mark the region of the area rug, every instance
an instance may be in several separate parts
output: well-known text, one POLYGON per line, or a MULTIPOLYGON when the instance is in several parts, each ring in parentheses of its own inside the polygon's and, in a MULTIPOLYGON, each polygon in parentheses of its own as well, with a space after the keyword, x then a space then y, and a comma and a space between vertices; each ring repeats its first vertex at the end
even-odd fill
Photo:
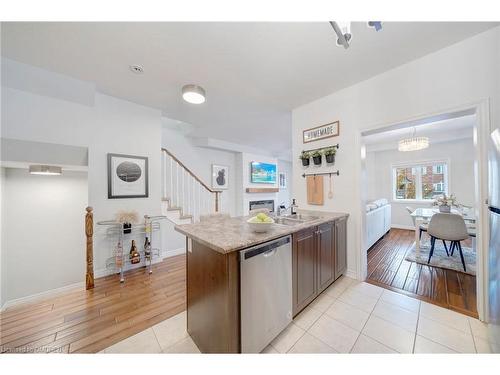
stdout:
MULTIPOLYGON (((442 241, 436 241, 434 253, 429 264, 431 266, 453 270, 471 275, 476 275, 476 253, 472 248, 462 245, 462 249, 466 266, 466 272, 464 272, 460 256, 458 249, 455 249, 453 256, 447 256, 442 241)), ((427 265, 427 261, 429 256, 431 246, 429 240, 422 240, 420 246, 420 255, 416 258, 415 243, 409 251, 405 259, 414 262, 427 265)), ((448 248, 450 247, 448 241, 447 243, 448 248)))

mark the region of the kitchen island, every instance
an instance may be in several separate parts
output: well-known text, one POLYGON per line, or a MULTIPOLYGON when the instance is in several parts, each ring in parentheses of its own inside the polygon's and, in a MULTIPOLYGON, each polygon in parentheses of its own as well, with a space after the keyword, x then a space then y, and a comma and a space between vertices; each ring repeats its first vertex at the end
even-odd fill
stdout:
MULTIPOLYGON (((232 218, 225 216, 194 224, 177 225, 174 229, 187 236, 187 329, 192 338, 203 353, 242 353, 242 317, 247 311, 242 311, 242 292, 249 281, 247 277, 242 278, 240 255, 245 253, 248 249, 262 248, 274 243, 283 245, 281 253, 288 252, 289 271, 282 269, 276 270, 277 284, 269 283, 262 289, 276 288, 276 299, 282 300, 287 288, 278 291, 285 279, 291 284, 290 297, 291 301, 284 301, 290 305, 289 319, 295 316, 317 297, 326 288, 346 271, 346 226, 348 214, 311 211, 300 211, 297 215, 278 218, 267 233, 254 233, 247 222, 248 217, 238 217, 232 218)), ((278 300, 272 300, 261 308, 269 308, 270 314, 277 306, 278 300)), ((257 279, 257 284, 265 281, 257 279)), ((257 290, 255 296, 260 297, 257 290)))

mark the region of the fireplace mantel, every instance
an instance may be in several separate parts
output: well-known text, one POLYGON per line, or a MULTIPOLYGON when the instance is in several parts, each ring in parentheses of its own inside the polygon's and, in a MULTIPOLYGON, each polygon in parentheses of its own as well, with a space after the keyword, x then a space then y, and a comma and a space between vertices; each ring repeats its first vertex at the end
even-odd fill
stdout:
POLYGON ((246 192, 249 193, 275 193, 279 192, 279 188, 246 188, 246 192))

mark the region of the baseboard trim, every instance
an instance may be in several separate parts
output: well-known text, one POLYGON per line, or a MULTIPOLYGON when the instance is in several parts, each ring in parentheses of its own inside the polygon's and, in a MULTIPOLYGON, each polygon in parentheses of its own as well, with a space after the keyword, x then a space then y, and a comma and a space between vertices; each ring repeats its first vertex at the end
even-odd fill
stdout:
POLYGON ((6 309, 11 307, 35 302, 38 300, 40 300, 63 293, 73 290, 84 289, 85 285, 83 281, 80 282, 57 288, 46 291, 23 297, 7 301, 2 305, 1 310, 2 312, 6 309))
POLYGON ((396 229, 411 230, 415 230, 415 227, 410 225, 404 225, 392 224, 391 227, 391 229, 396 229))
POLYGON ((172 250, 168 250, 164 252, 162 252, 162 257, 163 259, 174 256, 184 254, 186 253, 186 249, 185 247, 181 247, 181 248, 174 249, 172 250))
POLYGON ((357 273, 355 271, 351 270, 348 269, 347 271, 346 269, 345 276, 350 278, 355 279, 357 280, 358 278, 357 273))

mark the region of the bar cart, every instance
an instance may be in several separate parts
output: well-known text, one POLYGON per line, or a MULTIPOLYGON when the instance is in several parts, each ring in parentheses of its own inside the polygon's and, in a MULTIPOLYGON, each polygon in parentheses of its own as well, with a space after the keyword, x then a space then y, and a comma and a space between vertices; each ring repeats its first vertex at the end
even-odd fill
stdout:
POLYGON ((151 275, 153 261, 160 258, 162 250, 158 247, 153 247, 153 238, 158 237, 158 243, 161 244, 160 221, 168 218, 165 216, 154 216, 144 215, 144 222, 139 224, 132 224, 130 227, 124 228, 123 223, 111 220, 100 221, 96 224, 106 227, 105 234, 114 244, 113 256, 106 259, 106 268, 115 270, 120 276, 120 282, 124 283, 124 272, 130 268, 126 267, 135 264, 141 264, 149 269, 147 270, 151 275), (137 251, 140 257, 140 262, 134 264, 131 260, 128 252, 124 250, 124 243, 140 236, 140 237, 146 240, 143 248, 138 248, 137 251))

